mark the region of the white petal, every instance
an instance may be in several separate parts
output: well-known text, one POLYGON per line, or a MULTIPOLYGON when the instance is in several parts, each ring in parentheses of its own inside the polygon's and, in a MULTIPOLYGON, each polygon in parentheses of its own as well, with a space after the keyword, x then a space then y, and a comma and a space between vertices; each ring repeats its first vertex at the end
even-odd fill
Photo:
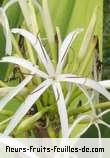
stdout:
POLYGON ((9 123, 7 127, 4 132, 5 137, 6 136, 10 134, 21 120, 33 105, 39 98, 42 94, 51 84, 51 80, 47 80, 42 83, 29 95, 28 96, 25 100, 21 105, 20 107, 16 112, 12 118, 12 119, 9 123))
POLYGON ((11 34, 8 21, 6 14, 4 10, 5 9, 0 8, 0 24, 1 22, 3 26, 3 30, 5 35, 6 41, 6 45, 5 52, 7 55, 11 55, 12 51, 12 47, 11 38, 11 34))
POLYGON ((59 51, 59 56, 57 68, 57 72, 61 72, 65 59, 67 55, 68 51, 69 50, 71 45, 72 45, 72 43, 75 39, 79 33, 83 31, 83 29, 78 29, 70 33, 69 34, 65 39, 63 42, 59 51))
POLYGON ((46 78, 49 76, 45 73, 39 70, 37 65, 34 65, 30 62, 29 61, 19 57, 12 56, 8 57, 10 56, 6 57, 3 57, 1 61, 0 62, 7 62, 11 63, 16 64, 25 68, 29 70, 33 73, 41 77, 46 78))
POLYGON ((17 86, 13 89, 4 97, 0 100, 0 110, 2 110, 10 100, 18 94, 25 86, 27 84, 31 81, 32 77, 33 76, 29 76, 27 77, 17 86))
POLYGON ((101 134, 100 129, 97 123, 93 124, 96 126, 98 133, 98 138, 101 138, 101 134))
POLYGON ((90 121, 88 125, 87 124, 86 128, 83 129, 77 136, 78 138, 82 136, 90 127, 92 125, 92 121, 90 121))
POLYGON ((109 128, 110 128, 110 124, 107 123, 102 120, 99 120, 99 123, 109 128))
POLYGON ((92 99, 89 95, 87 91, 83 86, 79 85, 77 85, 85 95, 87 97, 88 101, 88 102, 90 105, 93 113, 96 114, 96 111, 92 101, 92 99))
POLYGON ((68 74, 63 74, 65 75, 60 75, 58 78, 59 81, 64 81, 72 83, 74 83, 86 86, 95 90, 104 96, 109 100, 110 100, 110 94, 104 87, 94 80, 86 78, 80 77, 74 75, 68 74))
POLYGON ((28 39, 33 46, 36 51, 37 51, 38 55, 40 58, 46 69, 49 74, 54 74, 54 70, 53 65, 44 47, 43 46, 43 45, 39 37, 34 36, 33 34, 23 29, 12 29, 13 34, 14 33, 18 33, 22 35, 23 36, 28 39))
POLYGON ((62 132, 62 137, 65 138, 67 137, 68 131, 68 119, 66 107, 63 94, 60 83, 56 82, 53 84, 53 88, 57 102, 59 115, 60 117, 61 126, 62 132))
POLYGON ((103 120, 99 120, 99 122, 98 123, 103 125, 109 128, 110 128, 110 125, 104 121, 103 120))
POLYGON ((99 81, 99 82, 103 87, 108 88, 110 89, 110 80, 105 80, 103 81, 99 81))
MULTIPOLYGON (((89 119, 91 122, 91 117, 88 115, 85 115, 78 117, 74 122, 70 128, 68 133, 68 137, 69 137, 71 133, 81 121, 85 119, 89 119)), ((90 121, 90 124, 87 126, 88 127, 84 129, 83 132, 79 133, 78 136, 82 136, 80 135, 82 134, 90 127, 91 123, 90 121)))
POLYGON ((100 117, 110 112, 110 109, 108 109, 104 111, 99 114, 98 117, 100 117))

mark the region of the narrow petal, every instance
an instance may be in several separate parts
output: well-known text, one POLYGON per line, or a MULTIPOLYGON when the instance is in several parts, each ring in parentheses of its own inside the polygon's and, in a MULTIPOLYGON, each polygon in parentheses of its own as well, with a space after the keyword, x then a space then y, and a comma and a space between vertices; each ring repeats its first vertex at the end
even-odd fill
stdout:
POLYGON ((94 125, 96 126, 98 133, 98 138, 101 138, 101 134, 99 126, 96 122, 94 125))
POLYGON ((6 43, 5 52, 7 55, 11 55, 12 51, 12 47, 11 38, 11 34, 9 26, 8 19, 5 12, 3 8, 0 8, 0 23, 1 23, 3 27, 3 31, 6 39, 6 43))
POLYGON ((66 107, 63 94, 62 89, 60 83, 56 82, 53 84, 53 88, 55 95, 58 107, 58 110, 60 118, 62 133, 62 137, 65 138, 67 137, 68 131, 68 119, 66 107))
POLYGON ((5 130, 4 133, 5 136, 9 135, 14 129, 25 115, 33 105, 39 98, 43 93, 51 84, 51 80, 47 80, 42 83, 29 95, 28 96, 24 102, 22 103, 20 107, 16 112, 12 118, 12 119, 5 130))
POLYGON ((77 136, 78 138, 82 136, 90 127, 92 125, 92 121, 90 121, 86 128, 83 129, 77 136))
POLYGON ((110 89, 110 80, 102 80, 104 81, 99 81, 100 84, 104 87, 110 89))
POLYGON ((27 77, 17 86, 13 89, 4 97, 0 100, 0 110, 2 110, 12 98, 16 96, 31 80, 32 78, 32 76, 29 76, 27 77))
MULTIPOLYGON (((68 134, 68 138, 69 137, 71 133, 82 120, 87 119, 91 120, 91 117, 88 115, 84 115, 79 117, 73 122, 73 123, 69 130, 68 134)), ((83 132, 79 133, 78 136, 82 136, 80 135, 82 134, 90 127, 91 123, 90 121, 90 124, 87 126, 88 127, 84 129, 83 132)))
POLYGON ((41 77, 46 78, 49 76, 45 73, 39 70, 37 65, 34 65, 30 62, 29 61, 19 57, 12 56, 8 57, 10 56, 6 57, 3 57, 1 61, 0 62, 7 62, 11 63, 16 64, 25 68, 31 71, 33 75, 34 74, 35 74, 41 77))
POLYGON ((31 43, 38 54, 38 55, 40 58, 40 59, 44 65, 46 69, 49 74, 54 74, 54 70, 53 65, 44 47, 43 46, 43 45, 39 37, 34 36, 32 33, 27 31, 23 29, 12 29, 12 32, 15 33, 19 33, 20 34, 30 41, 30 43, 31 43))
POLYGON ((98 117, 100 117, 110 112, 110 109, 108 109, 104 111, 99 114, 98 117))
POLYGON ((99 120, 99 124, 101 124, 109 128, 110 128, 110 124, 109 124, 102 120, 99 120))
POLYGON ((65 39, 62 44, 60 49, 59 50, 59 56, 57 68, 57 72, 61 72, 63 66, 65 61, 66 55, 67 57, 68 49, 69 51, 71 44, 72 46, 72 43, 76 38, 79 33, 83 31, 83 29, 78 29, 70 33, 69 34, 65 39))
POLYGON ((92 99, 89 95, 87 91, 83 86, 79 85, 77 85, 85 95, 87 97, 88 101, 88 102, 90 105, 93 113, 96 114, 96 111, 92 101, 92 99))
POLYGON ((63 74, 65 75, 60 75, 58 79, 60 81, 64 81, 72 83, 74 83, 86 86, 95 90, 104 96, 109 100, 110 100, 110 94, 104 87, 94 80, 88 78, 80 77, 74 75, 68 74, 63 74))

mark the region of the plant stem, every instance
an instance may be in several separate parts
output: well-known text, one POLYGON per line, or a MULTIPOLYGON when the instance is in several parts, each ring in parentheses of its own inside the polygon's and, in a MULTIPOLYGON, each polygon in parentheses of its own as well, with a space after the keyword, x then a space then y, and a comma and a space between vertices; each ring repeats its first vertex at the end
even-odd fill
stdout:
POLYGON ((13 114, 13 112, 8 110, 4 110, 4 109, 0 111, 0 115, 12 116, 13 114))
MULTIPOLYGON (((68 111, 69 116, 83 113, 90 111, 91 109, 90 105, 89 104, 87 105, 75 108, 71 111, 68 111)), ((99 103, 95 105, 94 105, 96 109, 105 109, 110 108, 110 102, 102 102, 104 103, 99 103)))
POLYGON ((30 117, 29 117, 22 121, 20 125, 19 125, 15 131, 14 135, 15 133, 15 135, 20 133, 33 127, 33 126, 36 122, 37 120, 41 119, 42 116, 47 112, 54 109, 54 108, 53 104, 52 106, 46 107, 42 110, 38 112, 34 115, 30 117))

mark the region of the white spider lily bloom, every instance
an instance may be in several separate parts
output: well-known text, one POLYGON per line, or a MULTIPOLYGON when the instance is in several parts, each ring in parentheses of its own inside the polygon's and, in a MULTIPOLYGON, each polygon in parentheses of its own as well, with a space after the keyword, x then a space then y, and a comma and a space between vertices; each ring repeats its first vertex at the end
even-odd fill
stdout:
MULTIPOLYGON (((16 64, 25 68, 30 71, 30 75, 25 78, 20 84, 13 89, 4 97, 0 100, 0 110, 2 110, 10 100, 20 92, 31 80, 33 76, 33 75, 37 75, 42 78, 47 79, 47 80, 51 86, 52 83, 55 95, 58 105, 58 109, 60 117, 61 122, 62 132, 63 137, 66 137, 68 130, 68 120, 67 115, 66 108, 64 100, 63 93, 61 88, 60 83, 54 82, 49 82, 53 79, 49 80, 50 76, 44 72, 40 71, 38 68, 38 66, 34 65, 30 62, 29 61, 18 57, 11 56, 9 57, 3 57, 1 61, 0 62, 6 62, 16 64), (59 100, 58 98, 59 96, 59 100)), ((29 101, 30 99, 33 95, 34 97, 36 102, 38 98, 39 100, 40 95, 37 99, 37 97, 34 96, 35 94, 32 92, 31 97, 30 97, 29 98, 26 103, 24 102, 25 103, 21 105, 20 109, 18 109, 11 121, 8 126, 5 132, 6 135, 10 134, 10 133, 16 126, 28 111, 32 106, 34 104, 31 100, 31 104, 29 101), (24 107, 26 106, 26 112, 24 108, 24 107), (28 105, 27 102, 29 102, 29 107, 28 105), (22 110, 20 110, 21 108, 22 110), (20 112, 22 111, 22 113, 20 112)), ((38 91, 36 95, 38 95, 39 95, 39 91, 38 91)), ((41 86, 42 89, 42 84, 41 84, 37 87, 41 86)), ((46 81, 47 87, 48 85, 46 81)), ((32 100, 34 100, 33 98, 32 100)))
MULTIPOLYGON (((57 81, 57 75, 55 75, 55 72, 53 64, 52 64, 50 59, 45 49, 42 44, 40 39, 37 37, 36 37, 31 33, 23 29, 12 29, 12 32, 17 33, 19 33, 28 39, 31 43, 37 52, 40 59, 44 65, 47 71, 49 76, 48 77, 52 79, 57 81)), ((57 101, 59 114, 60 116, 61 125, 62 129, 62 135, 63 137, 67 137, 68 127, 68 120, 64 98, 62 91, 62 89, 60 85, 60 82, 54 82, 50 83, 52 84, 55 95, 57 101)), ((19 110, 15 113, 15 117, 13 117, 12 121, 11 121, 6 129, 6 131, 4 132, 6 135, 10 134, 10 133, 16 126, 25 114, 27 111, 23 114, 22 115, 21 114, 21 111, 20 113, 19 110), (18 119, 18 117, 17 113, 18 114, 21 115, 21 117, 19 117, 21 119, 18 119), (17 122, 15 123, 13 125, 13 122, 17 122)), ((63 51, 63 47, 61 48, 62 52, 62 54, 61 58, 63 58, 62 61, 63 61, 62 64, 64 63, 64 60, 66 56, 64 52, 67 51, 72 43, 72 42, 80 31, 78 30, 74 32, 74 34, 72 33, 68 36, 67 37, 66 41, 68 41, 68 43, 64 49, 63 51), (71 38, 71 40, 68 39, 71 38), (64 55, 65 57, 62 56, 64 55)), ((3 57, 3 61, 11 62, 18 65, 22 64, 21 66, 27 67, 26 68, 28 69, 29 64, 26 64, 27 66, 23 66, 25 65, 25 63, 23 64, 22 63, 19 59, 19 61, 15 60, 11 61, 12 60, 8 57, 4 58, 3 57)), ((21 109, 23 105, 25 104, 22 104, 21 107, 21 109)), ((62 44, 65 46, 64 44, 65 42, 62 44)), ((32 66, 31 64, 30 69, 32 66)), ((27 109, 29 110, 28 106, 27 109)), ((38 74, 38 71, 37 72, 38 74)), ((39 94, 39 91, 38 92, 39 94)), ((37 102, 37 99, 36 100, 37 102)), ((32 107, 32 104, 31 105, 32 107)))
MULTIPOLYGON (((65 59, 66 59, 67 53, 71 45, 73 40, 75 39, 78 34, 78 33, 82 31, 81 29, 77 29, 77 30, 69 34, 64 41, 59 51, 59 54, 58 63, 56 67, 56 71, 39 37, 34 36, 33 34, 23 29, 12 29, 13 34, 14 33, 18 33, 27 38, 36 50, 39 57, 47 71, 47 74, 42 72, 43 73, 37 71, 36 73, 37 75, 42 75, 43 78, 46 78, 46 80, 37 87, 26 99, 21 105, 19 109, 16 112, 11 121, 4 132, 5 135, 9 135, 24 116, 32 106, 39 98, 48 87, 52 85, 53 89, 57 103, 59 115, 60 117, 61 127, 62 133, 62 137, 68 137, 68 118, 67 114, 66 107, 62 90, 60 82, 64 81, 67 82, 72 82, 78 84, 79 86, 81 85, 89 87, 99 92, 104 95, 107 99, 110 99, 110 93, 102 86, 97 82, 94 81, 90 79, 82 78, 84 77, 79 78, 78 76, 69 74, 61 74, 65 59)), ((22 64, 22 66, 28 69, 28 67, 23 64, 16 61, 18 65, 22 64)), ((5 59, 3 57, 3 61, 4 60, 6 61, 6 57, 5 59)), ((34 68, 34 72, 35 74, 35 70, 34 68)), ((29 66, 32 67, 33 65, 29 66)), ((11 62, 14 63, 16 62, 11 62)))
POLYGON ((74 132, 74 130, 79 123, 84 120, 88 120, 89 122, 86 128, 83 129, 85 130, 82 130, 79 134, 78 132, 77 137, 81 137, 81 135, 83 135, 88 129, 91 125, 95 125, 95 126, 97 129, 98 133, 98 137, 101 138, 101 132, 99 126, 99 124, 101 124, 109 128, 110 128, 110 124, 107 123, 101 119, 101 117, 110 112, 110 109, 108 109, 102 112, 97 115, 98 114, 92 114, 94 113, 90 114, 85 114, 81 116, 78 117, 73 123, 69 129, 68 136, 68 138, 73 130, 74 132))

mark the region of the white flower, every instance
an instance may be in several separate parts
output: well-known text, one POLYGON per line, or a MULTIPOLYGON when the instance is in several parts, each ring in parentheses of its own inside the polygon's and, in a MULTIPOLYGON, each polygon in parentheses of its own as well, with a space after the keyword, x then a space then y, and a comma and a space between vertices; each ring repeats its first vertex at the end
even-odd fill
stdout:
MULTIPOLYGON (((78 116, 78 117, 73 123, 70 128, 68 133, 68 137, 70 137, 71 134, 75 129, 80 122, 84 120, 88 121, 88 124, 85 126, 87 127, 85 127, 78 132, 76 136, 78 138, 82 136, 89 128, 91 125, 95 125, 96 128, 98 133, 98 142, 99 148, 102 148, 102 146, 101 131, 99 125, 100 124, 101 124, 109 128, 110 128, 110 125, 104 121, 102 120, 102 116, 108 113, 109 111, 110 113, 110 109, 104 111, 98 114, 97 113, 94 105, 92 100, 93 98, 93 94, 91 98, 88 93, 85 89, 82 89, 84 93, 88 99, 88 102, 86 103, 90 103, 92 111, 87 113, 88 114, 84 114, 80 116, 78 116)), ((103 82, 102 83, 102 84, 107 86, 106 82, 105 84, 106 81, 105 81, 103 82)), ((99 157, 102 158, 102 153, 99 153, 99 157)))
POLYGON ((37 66, 34 65, 28 61, 27 60, 15 57, 6 57, 2 58, 1 62, 8 62, 12 63, 17 64, 28 69, 32 75, 27 76, 19 85, 0 101, 0 107, 3 108, 9 100, 13 98, 32 78, 34 74, 41 77, 45 79, 33 92, 29 95, 21 105, 19 109, 16 112, 4 132, 4 135, 9 135, 17 125, 32 106, 49 86, 52 86, 56 98, 61 125, 62 133, 62 137, 68 137, 68 133, 69 129, 68 124, 68 118, 65 103, 64 96, 62 90, 62 88, 60 82, 68 82, 77 84, 83 92, 85 92, 84 88, 80 85, 86 86, 95 90, 102 94, 108 99, 110 100, 110 93, 102 86, 97 82, 87 78, 81 77, 71 74, 61 74, 62 72, 66 57, 69 49, 72 43, 80 32, 82 31, 82 29, 78 29, 75 31, 70 33, 63 42, 60 49, 59 50, 58 65, 57 63, 56 69, 54 66, 51 61, 51 60, 46 51, 39 37, 36 37, 31 33, 23 29, 12 29, 13 34, 14 33, 18 33, 20 34, 30 41, 30 42, 36 51, 40 60, 43 63, 47 73, 40 71, 37 66))
POLYGON ((102 120, 102 116, 103 116, 108 113, 110 112, 110 109, 104 110, 106 111, 100 112, 101 113, 97 114, 94 104, 93 106, 92 97, 91 99, 87 93, 86 96, 88 95, 88 99, 90 104, 92 104, 92 112, 85 114, 84 114, 80 116, 78 116, 78 117, 73 123, 70 128, 68 133, 68 137, 69 137, 71 133, 81 121, 86 120, 89 122, 87 126, 82 131, 77 134, 77 137, 79 137, 85 133, 91 125, 95 125, 95 126, 97 129, 99 140, 101 137, 101 133, 100 129, 99 124, 101 124, 109 128, 110 128, 110 125, 104 121, 102 120))

